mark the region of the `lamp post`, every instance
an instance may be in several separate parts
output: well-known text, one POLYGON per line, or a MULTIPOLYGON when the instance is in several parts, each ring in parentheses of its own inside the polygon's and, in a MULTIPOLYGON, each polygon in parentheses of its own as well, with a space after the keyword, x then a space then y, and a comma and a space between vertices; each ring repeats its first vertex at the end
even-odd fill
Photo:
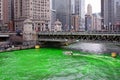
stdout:
POLYGON ((103 25, 105 31, 106 29, 107 31, 107 29, 106 25, 103 25))
POLYGON ((112 25, 112 32, 114 32, 114 25, 112 25))

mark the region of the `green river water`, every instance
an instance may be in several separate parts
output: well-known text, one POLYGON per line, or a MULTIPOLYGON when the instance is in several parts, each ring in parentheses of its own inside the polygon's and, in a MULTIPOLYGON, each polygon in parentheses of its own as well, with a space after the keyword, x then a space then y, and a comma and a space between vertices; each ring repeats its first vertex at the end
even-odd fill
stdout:
POLYGON ((82 52, 74 52, 74 54, 81 54, 78 56, 68 56, 63 54, 64 50, 63 49, 51 48, 43 48, 39 49, 35 49, 21 50, 17 51, 0 53, 0 80, 120 80, 120 57, 114 58, 108 55, 96 55, 86 54, 82 52))

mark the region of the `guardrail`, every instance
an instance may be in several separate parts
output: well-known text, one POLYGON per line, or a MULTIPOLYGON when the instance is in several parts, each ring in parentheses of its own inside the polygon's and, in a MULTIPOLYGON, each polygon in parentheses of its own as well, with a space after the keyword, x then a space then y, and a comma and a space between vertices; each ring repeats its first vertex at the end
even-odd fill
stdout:
POLYGON ((44 41, 57 42, 67 42, 69 40, 67 39, 37 39, 40 41, 44 41))
POLYGON ((105 33, 101 32, 39 32, 36 34, 43 35, 119 35, 120 37, 120 32, 103 32, 105 33))

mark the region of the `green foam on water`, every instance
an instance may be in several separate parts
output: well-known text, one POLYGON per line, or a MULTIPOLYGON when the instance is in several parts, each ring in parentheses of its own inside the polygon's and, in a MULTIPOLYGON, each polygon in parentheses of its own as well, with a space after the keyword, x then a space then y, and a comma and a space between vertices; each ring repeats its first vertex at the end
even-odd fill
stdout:
POLYGON ((65 51, 61 49, 47 48, 42 48, 40 49, 32 49, 24 50, 9 52, 0 53, 0 80, 119 80, 120 78, 120 58, 115 58, 115 59, 109 56, 99 55, 88 55, 90 54, 85 55, 85 54, 81 52, 77 53, 81 55, 77 56, 68 56, 63 54, 63 51, 65 51))

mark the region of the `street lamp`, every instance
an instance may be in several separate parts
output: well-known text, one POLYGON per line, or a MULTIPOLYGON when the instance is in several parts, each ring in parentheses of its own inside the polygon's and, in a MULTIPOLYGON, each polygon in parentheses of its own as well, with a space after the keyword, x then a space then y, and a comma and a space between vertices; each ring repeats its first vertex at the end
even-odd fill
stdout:
POLYGON ((103 26, 106 31, 106 25, 103 26))

